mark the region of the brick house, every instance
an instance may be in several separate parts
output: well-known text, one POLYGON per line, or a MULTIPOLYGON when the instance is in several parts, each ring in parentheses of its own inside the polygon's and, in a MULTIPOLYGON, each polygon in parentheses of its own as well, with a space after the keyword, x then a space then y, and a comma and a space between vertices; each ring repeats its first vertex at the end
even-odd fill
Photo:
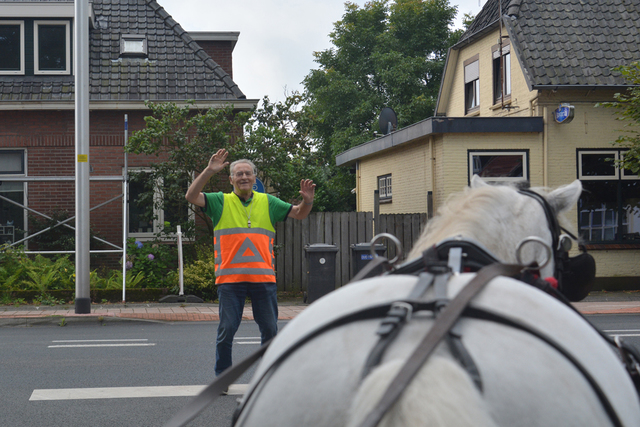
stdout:
MULTIPOLYGON (((238 38, 238 32, 187 32, 154 0, 93 0, 90 4, 90 64, 90 206, 94 207, 119 196, 123 191, 124 145, 124 116, 128 116, 129 132, 142 128, 148 111, 144 101, 184 103, 193 99, 198 109, 232 105, 237 110, 249 110, 257 104, 257 100, 248 100, 232 79, 232 53, 238 38)), ((13 242, 21 238, 20 230, 29 230, 27 212, 9 199, 40 213, 65 210, 73 216, 75 208, 74 182, 64 178, 74 177, 74 111, 73 38, 74 2, 64 0, 0 0, 0 182, 0 240, 13 242)), ((122 246, 122 203, 120 199, 90 213, 92 226, 105 240, 122 246)), ((138 209, 132 196, 129 208, 130 235, 140 239, 151 238, 158 225, 137 220, 138 209)), ((129 170, 142 170, 157 159, 130 155, 128 161, 129 170)))
POLYGON ((577 207, 568 216, 596 259, 601 284, 612 287, 640 287, 640 179, 608 162, 607 158, 620 158, 624 151, 611 143, 621 134, 622 125, 615 121, 614 110, 594 107, 598 102, 612 101, 615 93, 627 89, 628 83, 611 68, 640 60, 640 0, 589 0, 578 2, 571 0, 487 0, 482 10, 457 44, 448 53, 435 116, 343 152, 336 157, 337 164, 356 169, 357 210, 370 212, 374 206, 374 189, 380 192, 380 213, 433 212, 449 195, 462 189, 476 173, 493 181, 529 180, 532 186, 556 187, 580 178, 585 189, 577 207))

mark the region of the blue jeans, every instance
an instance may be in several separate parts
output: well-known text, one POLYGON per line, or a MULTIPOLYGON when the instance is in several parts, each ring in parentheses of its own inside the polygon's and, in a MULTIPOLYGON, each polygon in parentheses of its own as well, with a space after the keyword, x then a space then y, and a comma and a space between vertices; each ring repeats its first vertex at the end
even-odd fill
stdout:
POLYGON ((261 334, 261 343, 263 344, 272 338, 277 334, 277 320, 278 316, 277 295, 277 285, 273 283, 244 283, 223 284, 218 286, 219 310, 220 323, 217 332, 215 374, 219 375, 232 364, 232 348, 233 340, 241 321, 246 297, 251 297, 253 315, 261 334))

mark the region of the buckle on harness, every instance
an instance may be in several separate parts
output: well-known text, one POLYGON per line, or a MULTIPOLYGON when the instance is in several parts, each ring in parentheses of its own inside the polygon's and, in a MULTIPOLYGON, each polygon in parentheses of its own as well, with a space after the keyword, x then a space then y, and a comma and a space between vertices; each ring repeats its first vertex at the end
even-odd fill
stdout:
POLYGON ((386 336, 388 335, 398 328, 398 326, 405 323, 410 320, 413 312, 413 306, 407 302, 397 301, 392 304, 386 316, 382 321, 376 333, 382 336, 386 336))

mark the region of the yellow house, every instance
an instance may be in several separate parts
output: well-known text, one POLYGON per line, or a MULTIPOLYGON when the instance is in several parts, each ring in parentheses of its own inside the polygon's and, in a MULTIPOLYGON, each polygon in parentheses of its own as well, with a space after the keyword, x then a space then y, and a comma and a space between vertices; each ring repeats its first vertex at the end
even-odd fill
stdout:
POLYGON ((585 0, 578 2, 567 0, 488 0, 468 30, 448 53, 435 116, 340 153, 336 158, 337 165, 356 167, 357 211, 374 210, 374 191, 378 189, 381 214, 426 212, 430 215, 453 193, 461 190, 475 173, 492 181, 529 181, 532 186, 556 187, 580 178, 585 189, 577 207, 567 216, 596 260, 600 287, 640 289, 640 178, 618 167, 607 159, 620 158, 625 151, 612 143, 621 133, 622 124, 616 121, 613 110, 595 106, 601 101, 613 101, 613 95, 630 86, 613 68, 640 59, 640 0, 585 0))

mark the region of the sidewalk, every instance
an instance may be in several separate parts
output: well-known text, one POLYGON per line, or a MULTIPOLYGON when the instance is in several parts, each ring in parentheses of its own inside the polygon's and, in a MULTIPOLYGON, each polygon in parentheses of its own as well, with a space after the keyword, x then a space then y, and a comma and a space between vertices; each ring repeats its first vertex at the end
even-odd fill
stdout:
MULTIPOLYGON (((74 306, 41 306, 25 305, 17 307, 11 306, 0 306, 0 326, 39 323, 46 321, 59 323, 63 320, 92 320, 101 321, 123 319, 173 322, 178 321, 215 321, 219 320, 217 304, 204 303, 128 303, 126 304, 96 304, 92 306, 90 314, 76 314, 74 306)), ((640 291, 625 291, 623 292, 593 292, 584 300, 573 305, 584 314, 627 314, 640 313, 640 291)), ((308 306, 298 302, 283 301, 279 306, 279 320, 291 320, 308 306)), ((253 320, 250 304, 244 309, 243 320, 253 320)))

